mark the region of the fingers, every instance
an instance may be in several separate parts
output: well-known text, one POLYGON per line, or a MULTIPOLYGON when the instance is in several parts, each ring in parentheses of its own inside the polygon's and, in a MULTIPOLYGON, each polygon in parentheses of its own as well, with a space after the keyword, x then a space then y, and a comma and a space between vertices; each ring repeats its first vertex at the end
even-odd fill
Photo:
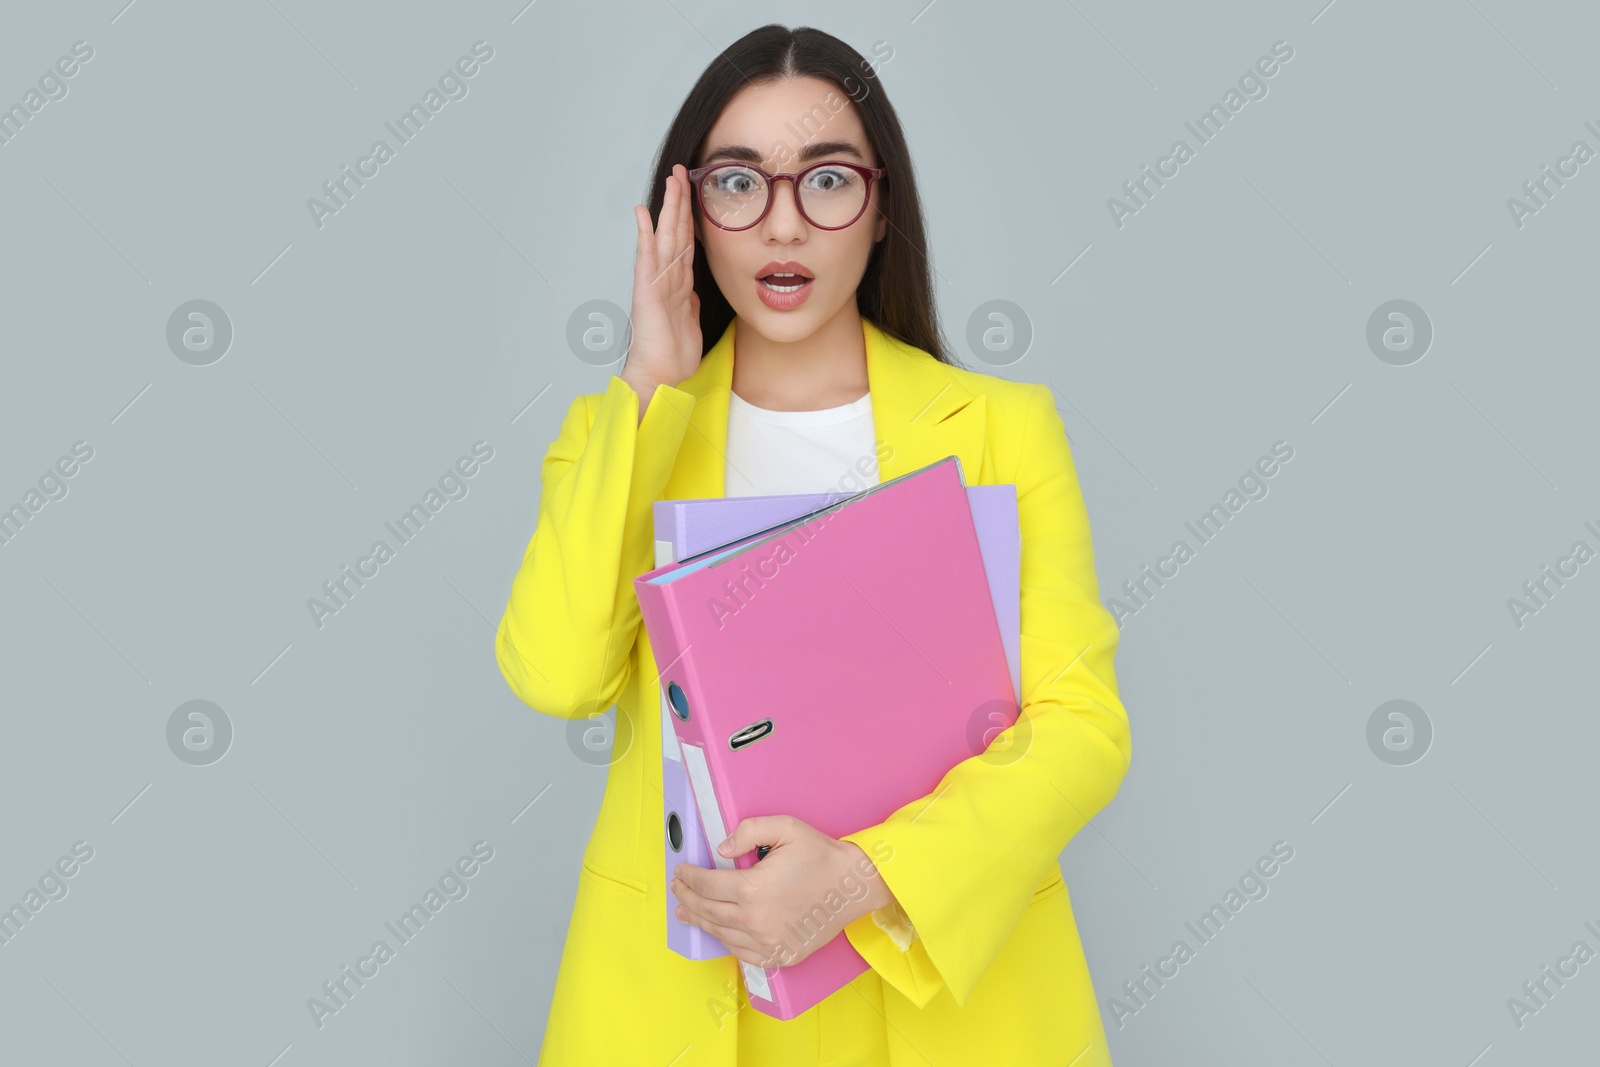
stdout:
POLYGON ((658 270, 670 270, 677 251, 678 220, 681 210, 681 195, 674 165, 667 178, 662 211, 657 222, 656 237, 658 270))
POLYGON ((741 942, 737 951, 730 946, 730 951, 743 962, 765 969, 783 966, 786 955, 782 946, 770 950, 757 945, 753 942, 741 942))
POLYGON ((776 950, 764 946, 742 928, 720 922, 697 908, 681 903, 675 916, 681 921, 697 926, 718 939, 729 952, 744 962, 766 967, 782 966, 782 945, 776 950))
POLYGON ((681 886, 700 899, 719 903, 736 904, 741 901, 740 891, 749 876, 747 872, 740 870, 709 869, 692 864, 679 864, 674 872, 676 879, 675 886, 681 886))
POLYGON ((683 194, 680 215, 679 248, 685 250, 684 261, 686 271, 692 270, 692 262, 694 237, 693 233, 694 197, 689 184, 687 169, 680 164, 676 169, 682 170, 683 194))
POLYGON ((693 221, 694 204, 686 169, 682 164, 674 164, 670 178, 677 193, 671 223, 674 288, 682 285, 689 280, 693 246, 693 221))
POLYGON ((743 962, 765 967, 777 966, 773 959, 778 953, 766 951, 756 940, 738 929, 721 925, 690 912, 683 920, 699 927, 718 939, 730 953, 743 962))
POLYGON ((773 846, 784 843, 792 837, 791 828, 784 816, 755 816, 741 820, 725 843, 717 845, 719 854, 730 857, 737 857, 759 846, 773 846))
POLYGON ((636 246, 635 283, 637 288, 640 279, 651 279, 655 272, 655 243, 649 216, 649 208, 644 205, 635 205, 634 209, 637 231, 636 246))
POLYGON ((665 179, 661 211, 652 225, 648 205, 634 205, 637 231, 635 275, 635 295, 653 305, 679 314, 684 306, 676 302, 687 297, 687 306, 697 321, 699 301, 693 290, 694 209, 686 169, 682 164, 674 164, 665 179))
POLYGON ((721 926, 739 925, 740 913, 739 905, 726 901, 709 898, 679 880, 672 885, 672 890, 681 905, 687 910, 703 919, 721 926))

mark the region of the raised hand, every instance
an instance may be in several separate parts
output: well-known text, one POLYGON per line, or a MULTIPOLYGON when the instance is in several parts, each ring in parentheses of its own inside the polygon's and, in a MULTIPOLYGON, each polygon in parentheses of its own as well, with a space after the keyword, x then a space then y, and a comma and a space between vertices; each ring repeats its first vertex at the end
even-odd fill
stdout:
POLYGON ((693 288, 694 235, 692 213, 694 207, 685 166, 676 163, 667 178, 663 205, 657 225, 652 232, 648 207, 639 204, 634 209, 638 231, 631 311, 631 342, 621 377, 640 393, 642 414, 657 384, 674 386, 692 374, 699 365, 702 354, 702 337, 699 325, 699 299, 693 288))

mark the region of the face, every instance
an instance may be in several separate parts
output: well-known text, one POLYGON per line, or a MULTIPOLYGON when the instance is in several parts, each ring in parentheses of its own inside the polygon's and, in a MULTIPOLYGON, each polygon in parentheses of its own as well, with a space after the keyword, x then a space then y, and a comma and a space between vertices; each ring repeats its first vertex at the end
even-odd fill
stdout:
MULTIPOLYGON (((881 214, 883 181, 873 181, 865 212, 852 224, 836 231, 814 227, 799 213, 790 180, 773 182, 773 203, 763 220, 747 229, 731 232, 711 223, 696 207, 694 228, 710 271, 740 321, 771 340, 787 342, 804 339, 846 308, 854 314, 856 291, 875 242, 884 239, 889 224, 881 214), (809 275, 810 282, 803 278, 760 280, 776 269, 809 275), (798 284, 803 287, 791 295, 777 290, 798 284), (773 263, 794 265, 774 269, 773 263)), ((770 173, 795 172, 818 161, 838 161, 873 167, 881 165, 848 97, 832 84, 815 78, 788 78, 771 84, 747 86, 730 101, 710 131, 694 167, 720 163, 755 163, 770 173)), ((821 169, 806 178, 821 193, 842 181, 863 182, 862 175, 821 169)))

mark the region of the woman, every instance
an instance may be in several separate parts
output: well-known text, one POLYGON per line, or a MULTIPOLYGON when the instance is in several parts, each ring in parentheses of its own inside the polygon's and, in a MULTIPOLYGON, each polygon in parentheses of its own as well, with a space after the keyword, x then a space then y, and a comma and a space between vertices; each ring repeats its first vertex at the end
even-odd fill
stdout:
POLYGON ((953 366, 938 340, 915 177, 896 116, 862 56, 825 32, 768 25, 740 39, 703 73, 662 144, 648 210, 639 204, 630 352, 603 392, 574 399, 543 462, 538 521, 497 632, 496 658, 511 689, 538 712, 578 720, 617 706, 617 742, 596 827, 587 847, 543 1045, 543 1067, 903 1064, 1107 1065, 1111 1061, 1058 859, 1069 839, 1114 796, 1130 762, 1130 734, 1112 670, 1119 629, 1098 600, 1090 531, 1068 444, 1049 386, 1010 381, 953 366), (872 484, 959 454, 968 484, 1016 484, 1021 528, 1021 716, 981 754, 957 765, 932 794, 838 841, 787 815, 746 820, 732 831, 725 856, 767 846, 762 862, 741 872, 685 866, 665 885, 659 675, 630 582, 653 565, 653 500, 839 489, 854 470, 872 484), (785 924, 858 870, 870 886, 809 949, 844 935, 871 969, 799 1017, 779 1022, 749 1006, 738 963, 767 962, 785 924), (682 918, 720 938, 731 955, 690 961, 665 946, 665 896, 670 886, 682 918))

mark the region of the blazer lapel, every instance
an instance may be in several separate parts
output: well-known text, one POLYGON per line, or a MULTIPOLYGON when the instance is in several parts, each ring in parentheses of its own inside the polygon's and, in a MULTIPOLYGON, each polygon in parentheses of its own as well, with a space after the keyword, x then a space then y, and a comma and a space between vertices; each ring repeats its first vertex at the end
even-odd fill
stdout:
MULTIPOLYGON (((891 337, 866 319, 862 319, 881 483, 954 454, 959 457, 967 485, 986 484, 994 480, 986 448, 986 398, 961 386, 949 367, 921 350, 891 337)), ((677 387, 696 398, 672 474, 664 490, 664 499, 712 498, 725 496, 727 426, 734 356, 735 320, 703 358, 697 370, 677 387)))

